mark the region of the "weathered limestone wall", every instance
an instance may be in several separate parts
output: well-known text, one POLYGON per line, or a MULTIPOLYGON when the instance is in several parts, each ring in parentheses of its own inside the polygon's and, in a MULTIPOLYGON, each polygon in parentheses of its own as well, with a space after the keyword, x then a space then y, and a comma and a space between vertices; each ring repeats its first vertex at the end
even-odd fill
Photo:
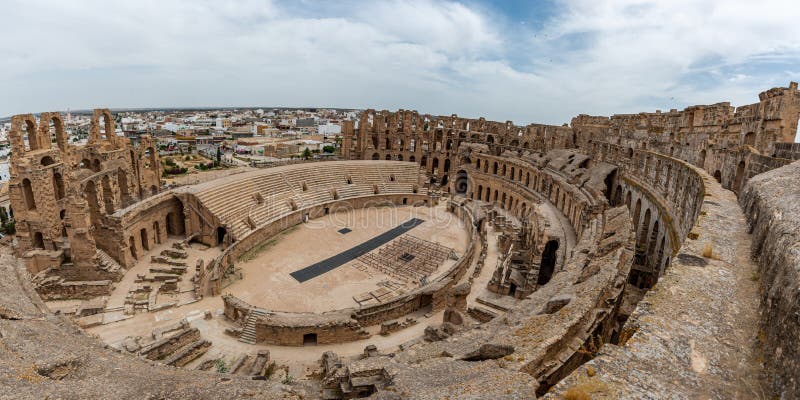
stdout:
POLYGON ((747 183, 739 200, 748 218, 753 236, 753 256, 757 258, 760 269, 757 276, 761 294, 761 323, 759 327, 766 353, 764 360, 774 377, 774 389, 783 398, 800 398, 800 317, 800 264, 800 161, 781 168, 756 176, 747 183))
POLYGON ((42 113, 38 121, 31 114, 13 116, 9 137, 12 147, 10 167, 9 197, 17 224, 18 254, 30 260, 30 271, 45 274, 49 277, 89 281, 104 279, 119 279, 121 273, 118 266, 110 266, 98 260, 105 257, 103 250, 118 261, 118 249, 124 247, 123 238, 114 231, 112 216, 116 211, 158 192, 161 186, 160 175, 160 163, 154 142, 149 136, 143 136, 138 147, 134 147, 127 138, 116 136, 113 116, 108 109, 95 109, 92 116, 88 144, 79 146, 68 143, 63 121, 59 113, 51 112, 42 113), (48 260, 40 255, 42 251, 52 252, 48 260))

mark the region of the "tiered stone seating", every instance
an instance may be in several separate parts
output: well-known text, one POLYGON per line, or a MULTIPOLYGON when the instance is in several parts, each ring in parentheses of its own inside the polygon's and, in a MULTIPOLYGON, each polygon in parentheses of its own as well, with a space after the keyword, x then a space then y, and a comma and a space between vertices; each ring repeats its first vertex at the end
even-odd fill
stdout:
POLYGON ((374 195, 376 185, 380 193, 413 193, 418 183, 419 169, 415 164, 389 161, 343 161, 300 164, 272 168, 230 176, 195 186, 192 191, 206 208, 231 230, 235 238, 242 238, 255 229, 292 211, 292 201, 298 209, 334 201, 333 189, 340 199, 374 195))

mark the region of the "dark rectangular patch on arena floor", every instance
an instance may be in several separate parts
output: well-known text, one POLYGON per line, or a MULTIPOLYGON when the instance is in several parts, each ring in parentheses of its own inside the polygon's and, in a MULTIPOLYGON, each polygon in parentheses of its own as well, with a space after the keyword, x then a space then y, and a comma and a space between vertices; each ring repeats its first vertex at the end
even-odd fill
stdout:
POLYGON ((304 268, 293 272, 289 274, 299 282, 304 282, 337 268, 346 263, 383 245, 423 223, 424 220, 417 218, 411 218, 396 227, 354 247, 326 259, 304 268))
POLYGON ((346 227, 336 231, 341 234, 346 234, 351 232, 352 230, 346 227))

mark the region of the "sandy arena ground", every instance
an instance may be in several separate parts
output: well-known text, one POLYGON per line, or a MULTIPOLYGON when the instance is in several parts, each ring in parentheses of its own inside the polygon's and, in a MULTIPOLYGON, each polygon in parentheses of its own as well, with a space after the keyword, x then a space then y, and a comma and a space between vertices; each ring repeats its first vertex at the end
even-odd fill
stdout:
MULTIPOLYGON (((461 221, 447 211, 444 204, 435 207, 385 207, 336 213, 287 230, 275 237, 271 244, 250 261, 239 264, 244 279, 236 281, 223 289, 223 293, 232 293, 253 304, 264 308, 283 311, 322 311, 356 306, 353 295, 379 288, 377 283, 391 278, 377 271, 364 272, 354 267, 352 262, 303 283, 298 282, 288 274, 368 240, 395 227, 410 218, 420 218, 426 221, 407 233, 452 248, 459 255, 464 254, 469 238, 461 221), (344 226, 353 231, 344 235, 336 232, 344 226)), ((190 368, 206 359, 223 358, 232 359, 243 353, 254 354, 260 349, 269 349, 273 360, 289 366, 296 376, 303 376, 313 368, 324 351, 331 350, 343 356, 352 356, 362 353, 365 346, 373 344, 383 351, 391 351, 401 344, 421 337, 426 326, 441 323, 442 311, 428 316, 421 312, 411 315, 419 320, 417 324, 388 336, 378 336, 379 326, 367 327, 373 336, 367 339, 342 344, 295 347, 244 344, 223 331, 235 326, 222 315, 223 303, 220 296, 208 297, 198 301, 187 291, 175 296, 159 296, 157 304, 177 300, 179 306, 159 311, 125 316, 120 309, 128 292, 133 286, 137 274, 145 273, 149 267, 149 257, 168 247, 180 238, 170 238, 152 250, 128 272, 109 298, 103 324, 85 330, 118 349, 127 336, 140 336, 149 342, 151 331, 186 318, 192 326, 200 329, 203 338, 214 343, 208 353, 191 363, 190 368), (204 311, 210 311, 214 317, 210 320, 203 319, 204 311)), ((196 260, 201 258, 207 261, 220 254, 221 249, 192 244, 187 261, 190 268, 179 284, 181 291, 189 290, 196 260)), ((431 278, 450 267, 455 261, 447 260, 431 278)), ((65 303, 53 302, 50 307, 64 307, 65 303)))
MULTIPOLYGON (((419 218, 426 221, 405 234, 438 243, 454 250, 460 255, 464 253, 469 239, 461 221, 446 211, 445 205, 434 207, 388 207, 361 209, 332 214, 289 229, 276 238, 274 245, 268 247, 251 261, 239 263, 244 278, 223 289, 223 293, 230 293, 251 304, 273 311, 302 312, 321 312, 359 306, 352 298, 359 294, 380 289, 379 282, 389 280, 402 283, 372 268, 363 272, 357 268, 358 262, 350 262, 322 275, 302 283, 294 279, 290 273, 303 268, 365 242, 412 218, 419 218), (353 230, 349 233, 343 234, 336 232, 345 227, 353 230)), ((448 259, 431 275, 432 279, 444 272, 457 261, 448 259)), ((413 289, 415 285, 406 285, 407 290, 413 289)))

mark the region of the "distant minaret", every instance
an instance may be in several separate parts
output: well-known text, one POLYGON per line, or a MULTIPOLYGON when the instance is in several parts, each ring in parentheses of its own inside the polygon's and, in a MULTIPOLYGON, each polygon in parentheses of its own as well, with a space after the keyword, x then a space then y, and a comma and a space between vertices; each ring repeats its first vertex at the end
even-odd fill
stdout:
POLYGON ((67 114, 67 124, 71 124, 72 122, 72 118, 70 109, 68 107, 67 114))

